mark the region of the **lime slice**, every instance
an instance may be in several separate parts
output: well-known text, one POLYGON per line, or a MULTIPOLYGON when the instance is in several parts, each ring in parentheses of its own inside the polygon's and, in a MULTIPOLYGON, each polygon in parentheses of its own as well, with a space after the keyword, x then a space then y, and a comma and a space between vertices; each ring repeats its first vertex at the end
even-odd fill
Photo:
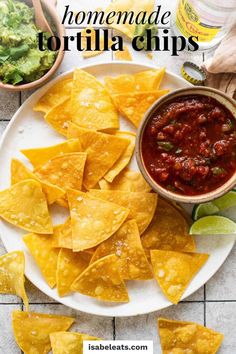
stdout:
POLYGON ((220 211, 224 210, 225 209, 232 208, 230 207, 236 206, 236 191, 233 190, 219 198, 213 201, 214 205, 217 206, 220 211))
POLYGON ((206 235, 213 234, 211 235, 222 234, 236 234, 236 223, 235 223, 231 220, 225 217, 219 216, 213 215, 215 216, 207 216, 200 219, 193 223, 190 229, 190 234, 193 235, 206 235))
POLYGON ((205 203, 194 206, 192 213, 192 219, 195 221, 199 219, 200 218, 205 217, 203 216, 213 215, 219 212, 219 208, 214 204, 211 202, 207 202, 209 203, 205 203))

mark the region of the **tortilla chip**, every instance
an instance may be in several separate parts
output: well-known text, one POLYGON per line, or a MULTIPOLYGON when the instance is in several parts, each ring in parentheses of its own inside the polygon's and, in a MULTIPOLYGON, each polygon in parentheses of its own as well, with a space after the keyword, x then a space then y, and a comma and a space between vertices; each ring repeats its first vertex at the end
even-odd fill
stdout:
POLYGON ((220 333, 193 322, 176 321, 163 318, 158 318, 158 325, 159 333, 161 344, 163 354, 180 353, 194 353, 215 354, 219 349, 224 338, 223 334, 220 333))
POLYGON ((71 122, 70 114, 71 106, 71 102, 70 97, 64 101, 55 106, 49 111, 47 113, 44 118, 48 124, 60 134, 64 135, 62 136, 67 136, 67 131, 70 120, 71 122))
POLYGON ((21 151, 29 160, 34 167, 37 167, 44 164, 50 160, 58 155, 67 154, 65 153, 80 152, 81 150, 81 145, 79 140, 77 139, 72 139, 56 145, 41 148, 27 149, 21 150, 21 151))
POLYGON ((128 165, 133 155, 134 149, 135 148, 136 134, 129 132, 116 132, 115 136, 126 139, 129 139, 130 141, 129 145, 127 147, 120 157, 112 167, 106 174, 104 177, 107 181, 111 183, 117 175, 119 175, 122 170, 128 165))
POLYGON ((50 351, 51 347, 50 338, 50 334, 59 331, 66 331, 74 323, 74 319, 69 317, 57 315, 28 312, 18 311, 13 311, 12 316, 12 323, 15 339, 17 343, 23 352, 27 354, 46 354, 50 351))
POLYGON ((115 234, 98 246, 92 258, 91 262, 95 262, 95 261, 108 255, 114 254, 117 256, 118 260, 117 259, 119 269, 121 276, 124 280, 141 280, 152 279, 153 277, 151 269, 140 241, 140 237, 136 221, 135 220, 131 220, 124 223, 121 227, 115 234))
POLYGON ((140 172, 133 171, 126 169, 125 169, 110 183, 103 179, 99 181, 99 185, 102 190, 117 190, 133 192, 150 192, 151 188, 147 183, 140 172))
POLYGON ((41 272, 48 285, 52 288, 56 285, 56 276, 57 262, 58 256, 60 249, 54 248, 54 237, 48 235, 28 234, 23 237, 23 240, 29 250, 41 272))
POLYGON ((196 248, 194 240, 189 234, 189 226, 185 218, 182 213, 169 202, 160 198, 158 201, 157 207, 152 221, 148 228, 142 236, 142 244, 145 249, 151 249, 168 250, 188 252, 194 252, 196 248))
POLYGON ((73 190, 69 190, 67 194, 70 208, 72 228, 73 248, 74 251, 82 251, 96 246, 114 234, 121 226, 129 214, 129 210, 116 204, 111 203, 88 195, 88 194, 73 190))
POLYGON ((84 71, 80 69, 76 69, 74 73, 74 77, 71 101, 71 117, 73 122, 85 128, 97 130, 118 129, 119 125, 118 114, 108 93, 104 87, 95 77, 84 71))
POLYGON ((58 199, 64 196, 65 192, 64 190, 50 183, 43 182, 20 161, 16 159, 13 159, 11 163, 11 183, 12 185, 24 180, 28 179, 35 180, 41 184, 42 188, 43 191, 46 197, 47 201, 49 205, 52 204, 58 199))
POLYGON ((26 294, 24 285, 25 281, 24 273, 25 269, 25 260, 24 253, 20 251, 16 251, 5 254, 0 257, 0 294, 9 294, 16 295, 21 297, 27 310, 29 306, 27 294, 26 294))
POLYGON ((43 181, 56 185, 64 190, 71 189, 81 190, 82 186, 84 170, 87 154, 83 152, 76 153, 70 153, 57 156, 50 160, 46 163, 35 170, 35 174, 43 181))
POLYGON ((137 91, 136 86, 135 78, 134 75, 126 74, 122 74, 120 75, 115 77, 107 76, 104 78, 105 84, 105 86, 110 95, 120 94, 124 93, 128 93, 137 91))
POLYGON ((59 225, 55 228, 54 229, 54 234, 56 243, 54 243, 54 247, 65 248, 69 249, 73 249, 72 237, 72 233, 71 220, 69 217, 66 222, 64 224, 60 225, 59 225))
POLYGON ((57 82, 57 83, 50 87, 50 88, 40 99, 37 103, 34 108, 34 111, 38 111, 42 112, 47 113, 55 106, 65 101, 66 99, 70 97, 71 93, 72 87, 73 82, 71 78, 66 78, 64 79, 57 82))
POLYGON ((72 285, 72 290, 76 291, 81 293, 95 298, 99 300, 114 302, 129 302, 129 299, 125 284, 120 274, 119 270, 119 266, 115 255, 109 255, 93 263, 76 279, 72 285))
POLYGON ((130 210, 127 220, 135 219, 137 223, 139 229, 140 235, 146 230, 152 219, 156 208, 157 202, 157 194, 153 193, 139 192, 134 192, 102 190, 97 190, 93 189, 95 190, 90 190, 88 194, 96 198, 99 198, 119 205, 130 210))
MULTIPOLYGON (((128 12, 128 13, 132 11, 134 14, 134 19, 141 11, 141 13, 145 12, 150 13, 154 11, 154 8, 155 4, 154 0, 144 0, 140 1, 132 0, 116 0, 111 3, 106 10, 106 14, 107 14, 111 12, 115 12, 116 13, 120 11, 123 12, 128 12)), ((129 25, 129 21, 122 21, 122 20, 118 23, 117 19, 119 18, 115 17, 113 23, 109 26, 121 32, 131 39, 133 39, 135 32, 136 25, 135 22, 129 25)), ((124 15, 123 18, 124 20, 124 15)))
POLYGON ((121 50, 117 51, 114 53, 116 61, 117 60, 128 61, 132 61, 133 59, 128 47, 126 46, 124 46, 124 50, 122 52, 121 50))
POLYGON ((148 91, 118 94, 112 96, 113 101, 117 109, 120 113, 122 115, 126 118, 132 123, 133 123, 135 127, 138 127, 144 116, 147 111, 154 102, 159 98, 169 92, 169 90, 160 90, 158 91, 148 91))
POLYGON ((30 232, 36 232, 40 234, 49 234, 53 233, 53 229, 50 216, 48 210, 48 208, 44 193, 42 192, 42 188, 40 183, 34 180, 29 179, 20 182, 14 185, 10 188, 6 190, 0 191, 0 217, 1 217, 8 222, 14 225, 30 232))
MULTIPOLYGON (((90 36, 89 37, 91 42, 91 51, 87 51, 85 49, 82 53, 83 58, 87 59, 88 58, 96 56, 102 54, 104 51, 104 36, 99 35, 99 48, 102 50, 95 50, 97 45, 96 40, 95 28, 89 27, 84 29, 81 32, 82 39, 81 42, 81 46, 84 48, 88 47, 87 46, 87 42, 86 37, 90 36), (90 30, 92 32, 89 34, 87 34, 86 30, 90 30)), ((109 38, 108 42, 108 46, 110 49, 110 47, 113 43, 109 38)))
POLYGON ((83 354, 83 341, 86 340, 93 341, 93 340, 97 341, 102 339, 94 337, 93 337, 89 335, 81 333, 75 332, 58 332, 50 334, 50 337, 52 349, 53 354, 83 354))
POLYGON ((146 91, 159 90, 162 81, 165 74, 166 69, 163 66, 162 68, 144 71, 138 73, 134 75, 135 79, 136 87, 137 91, 146 91))
POLYGON ((56 277, 57 279, 57 288, 59 296, 65 296, 71 292, 71 286, 74 281, 89 265, 92 256, 85 252, 74 252, 68 249, 61 249, 58 256, 56 277))
POLYGON ((163 293, 172 303, 177 304, 180 300, 187 287, 193 278, 205 263, 210 256, 206 254, 178 252, 161 250, 151 250, 151 262, 153 267, 154 275, 163 293))

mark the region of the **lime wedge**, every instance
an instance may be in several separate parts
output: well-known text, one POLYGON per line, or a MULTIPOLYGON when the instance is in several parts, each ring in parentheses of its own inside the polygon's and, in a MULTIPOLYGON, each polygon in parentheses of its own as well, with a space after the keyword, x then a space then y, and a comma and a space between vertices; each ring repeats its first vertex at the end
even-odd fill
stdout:
POLYGON ((215 216, 207 216, 200 219, 193 223, 190 229, 190 234, 193 235, 206 235, 213 234, 211 235, 222 234, 236 234, 236 223, 235 223, 231 220, 225 217, 219 216, 213 215, 215 216))
POLYGON ((213 215, 219 212, 219 208, 214 204, 211 202, 207 202, 209 203, 198 204, 200 205, 195 205, 192 212, 192 219, 195 221, 199 219, 200 218, 205 217, 203 216, 213 215))
POLYGON ((233 190, 219 198, 213 201, 214 205, 216 205, 220 211, 224 210, 225 209, 232 208, 230 207, 236 206, 236 191, 233 190))

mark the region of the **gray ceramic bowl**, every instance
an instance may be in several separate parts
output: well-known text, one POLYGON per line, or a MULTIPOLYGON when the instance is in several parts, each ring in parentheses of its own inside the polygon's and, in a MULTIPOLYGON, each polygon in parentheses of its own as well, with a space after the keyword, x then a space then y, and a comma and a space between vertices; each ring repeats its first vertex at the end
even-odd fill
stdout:
POLYGON ((155 111, 165 103, 175 98, 187 95, 191 95, 198 94, 207 96, 215 99, 229 109, 232 113, 236 120, 236 101, 235 101, 220 91, 207 87, 194 87, 190 88, 176 90, 162 97, 155 102, 148 111, 145 115, 137 133, 136 148, 136 156, 139 168, 143 176, 148 183, 152 188, 155 191, 164 197, 168 198, 177 202, 190 203, 201 203, 210 201, 215 199, 221 196, 233 188, 236 184, 236 170, 232 177, 224 184, 218 188, 213 191, 201 195, 191 196, 187 196, 175 193, 166 189, 161 186, 151 177, 146 168, 142 156, 141 150, 142 143, 143 133, 147 124, 155 111))

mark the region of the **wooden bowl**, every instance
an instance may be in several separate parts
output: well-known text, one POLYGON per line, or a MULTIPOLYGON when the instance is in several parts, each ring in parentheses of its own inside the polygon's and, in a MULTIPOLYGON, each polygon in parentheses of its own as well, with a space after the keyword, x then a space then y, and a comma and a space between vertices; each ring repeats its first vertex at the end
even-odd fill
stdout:
MULTIPOLYGON (((24 91, 36 88, 44 84, 51 79, 51 78, 55 73, 58 69, 64 57, 63 45, 58 52, 58 54, 54 63, 50 70, 44 74, 41 78, 29 83, 16 85, 6 84, 0 81, 0 89, 5 89, 13 92, 24 91)), ((44 10, 50 17, 56 29, 56 34, 61 40, 65 33, 65 28, 62 24, 60 19, 56 11, 56 0, 41 0, 44 10)), ((27 5, 32 6, 32 0, 23 0, 27 5)))
POLYGON ((233 188, 236 184, 236 170, 232 177, 225 183, 223 185, 212 191, 201 195, 192 196, 182 195, 168 190, 164 188, 155 181, 153 179, 148 172, 145 166, 142 155, 142 142, 143 134, 147 124, 152 117, 154 112, 160 107, 167 102, 175 98, 187 95, 204 95, 209 96, 215 99, 220 103, 224 105, 233 115, 236 120, 236 101, 232 99, 225 94, 218 90, 207 87, 195 87, 189 88, 176 90, 162 97, 154 103, 145 115, 137 133, 136 146, 136 156, 139 168, 143 176, 152 189, 164 197, 172 200, 176 202, 189 203, 195 204, 196 203, 202 203, 210 201, 215 199, 223 195, 233 188))

